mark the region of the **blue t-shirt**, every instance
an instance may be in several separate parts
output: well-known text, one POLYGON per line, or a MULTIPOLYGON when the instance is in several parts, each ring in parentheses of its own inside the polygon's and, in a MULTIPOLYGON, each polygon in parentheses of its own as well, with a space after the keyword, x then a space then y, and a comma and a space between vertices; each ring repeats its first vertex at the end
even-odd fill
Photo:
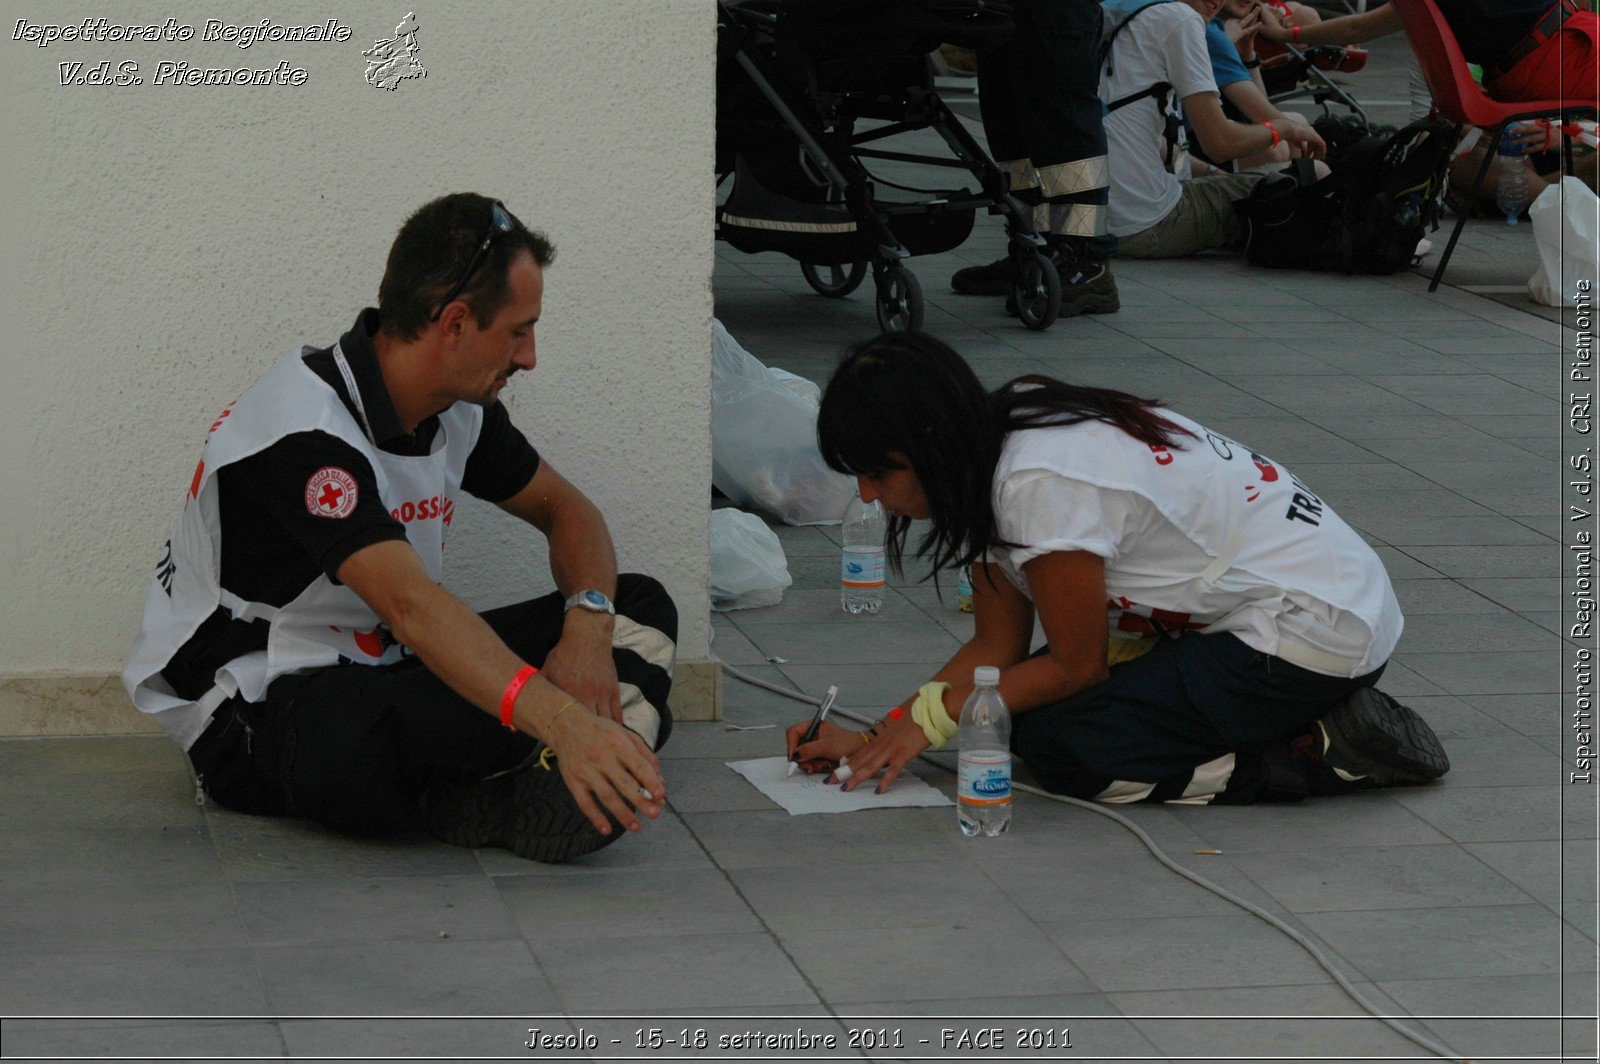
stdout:
POLYGON ((1214 77, 1219 89, 1229 84, 1251 80, 1250 72, 1244 65, 1236 46, 1228 37, 1220 19, 1214 19, 1206 23, 1206 41, 1214 77))

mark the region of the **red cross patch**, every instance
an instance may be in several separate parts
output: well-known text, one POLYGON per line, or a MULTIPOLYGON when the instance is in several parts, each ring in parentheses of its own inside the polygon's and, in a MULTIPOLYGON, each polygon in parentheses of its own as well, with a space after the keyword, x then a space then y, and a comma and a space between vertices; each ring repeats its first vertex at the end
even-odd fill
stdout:
POLYGON ((339 467, 324 467, 312 475, 307 482, 305 492, 305 502, 308 510, 313 516, 336 519, 347 517, 354 511, 359 494, 357 482, 349 473, 339 467))

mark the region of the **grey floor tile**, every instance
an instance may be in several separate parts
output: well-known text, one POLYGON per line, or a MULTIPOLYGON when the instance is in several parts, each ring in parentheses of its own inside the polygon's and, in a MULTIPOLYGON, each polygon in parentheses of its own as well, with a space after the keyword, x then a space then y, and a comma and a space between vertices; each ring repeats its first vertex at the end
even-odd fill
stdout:
POLYGON ((1465 612, 1455 616, 1423 613, 1408 617, 1403 636, 1406 654, 1442 653, 1470 654, 1488 651, 1536 651, 1557 649, 1562 641, 1547 630, 1505 610, 1493 612, 1465 612))
POLYGON ((1569 825, 1570 810, 1560 785, 1548 784, 1539 786, 1483 787, 1458 787, 1450 786, 1408 790, 1397 793, 1395 800, 1454 841, 1462 843, 1537 840, 1555 840, 1583 837, 1569 825))
POLYGON ((1561 695, 1553 693, 1530 695, 1487 695, 1465 696, 1464 700, 1489 716, 1525 735, 1536 736, 1565 735, 1569 729, 1568 709, 1561 695))
POLYGON ((106 951, 95 953, 28 953, 8 949, 0 961, 0 996, 7 1014, 34 1016, 181 1016, 194 1018, 212 1016, 256 1016, 273 1014, 252 958, 245 950, 206 950, 182 948, 150 951, 106 951))
POLYGON ((218 874, 194 880, 127 878, 100 875, 78 879, 56 879, 40 882, 23 875, 7 874, 0 886, 0 938, 19 953, 97 953, 110 948, 135 951, 165 949, 178 940, 199 949, 216 950, 240 947, 248 943, 228 883, 218 874))
MULTIPOLYGON (((1128 1014, 1138 1016, 1134 1023, 1160 1049, 1174 1054, 1203 1055, 1207 1058, 1288 1060, 1310 1058, 1366 1060, 1385 1054, 1408 1057, 1418 1052, 1415 1045, 1369 1015, 1338 986, 1322 983, 1268 987, 1168 990, 1112 993, 1111 1002, 1128 1014)), ((1368 985, 1360 984, 1356 989, 1375 1004, 1387 1000, 1368 985)))
MULTIPOLYGON (((743 681, 725 669, 723 677, 723 725, 789 724, 815 706, 743 681)), ((735 666, 739 672, 791 691, 801 692, 777 665, 764 664, 757 666, 735 666)), ((673 735, 660 753, 665 757, 677 757, 678 735, 676 725, 673 735)), ((695 747, 685 744, 683 756, 706 756, 695 747)))
POLYGON ((845 665, 872 663, 924 663, 935 666, 944 664, 961 646, 949 633, 930 625, 919 609, 913 616, 908 605, 901 619, 887 618, 884 623, 868 626, 801 624, 766 624, 745 629, 747 636, 764 655, 781 657, 788 663, 798 665, 827 663, 845 665))
POLYGON ((742 631, 777 624, 801 625, 838 624, 862 626, 890 623, 897 615, 904 616, 905 610, 900 607, 899 591, 887 589, 885 598, 889 608, 877 614, 850 614, 841 608, 838 587, 809 589, 787 589, 782 602, 773 606, 725 613, 742 631))
POLYGON ((1406 704, 1420 714, 1444 744, 1448 752, 1457 739, 1500 739, 1514 734, 1515 730, 1456 696, 1422 695, 1406 697, 1406 704))
POLYGON ((859 664, 845 665, 789 663, 781 666, 784 673, 803 691, 820 695, 832 684, 840 688, 839 707, 870 710, 874 719, 886 709, 914 696, 920 687, 929 680, 937 669, 932 662, 913 663, 859 664))
POLYGON ((1006 898, 994 881, 975 865, 925 861, 882 863, 869 861, 849 864, 847 873, 838 866, 803 869, 784 867, 733 869, 729 874, 735 887, 768 927, 782 938, 819 927, 832 928, 845 940, 858 930, 903 928, 921 934, 940 934, 954 926, 975 927, 991 924, 1013 927, 1026 919, 1023 910, 1006 898), (984 899, 981 906, 965 904, 955 906, 907 904, 907 900, 921 895, 929 883, 937 883, 944 897, 984 899))
POLYGON ((766 655, 751 642, 742 631, 730 623, 715 627, 710 650, 719 660, 735 666, 760 665, 767 664, 766 655))
POLYGON ((1434 614, 1453 617, 1468 614, 1497 613, 1509 608, 1485 593, 1475 589, 1466 582, 1447 579, 1391 579, 1409 630, 1412 619, 1420 615, 1434 614))
MULTIPOLYGON (((678 760, 670 766, 671 776, 667 802, 672 811, 679 815, 701 812, 769 811, 780 807, 722 761, 715 759, 678 760)), ((784 751, 780 737, 769 756, 781 756, 784 751)), ((797 713, 796 720, 803 719, 807 714, 797 713)))
MULTIPOLYGON (((1402 1008, 1437 1019, 1433 1022, 1446 1023, 1445 1017, 1556 1017, 1562 1015, 1593 1015, 1595 978, 1567 972, 1471 976, 1456 978, 1427 977, 1409 980, 1386 980, 1379 985, 1402 1008)), ((1474 1049, 1504 1052, 1516 1050, 1499 1038, 1490 1042, 1492 1030, 1473 1030, 1455 1047, 1465 1052, 1474 1049)))
POLYGON ((1552 692, 1560 686, 1561 653, 1557 651, 1481 652, 1468 655, 1430 652, 1410 653, 1402 644, 1397 660, 1446 692, 1464 696, 1552 692))
POLYGON ((1330 848, 1361 846, 1422 846, 1442 844, 1451 840, 1397 801, 1400 788, 1311 800, 1295 804, 1173 809, 1206 845, 1234 858, 1240 854, 1320 851, 1330 848))
POLYGON ((256 948, 251 954, 267 988, 273 1016, 306 1018, 348 1015, 379 1016, 413 1016, 514 1015, 560 1008, 555 994, 525 942, 518 938, 499 941, 437 939, 431 942, 371 942, 328 946, 304 945, 256 948))
POLYGON ((1546 841, 1468 844, 1465 849, 1483 863, 1516 884, 1531 897, 1564 916, 1577 916, 1586 911, 1591 915, 1597 898, 1596 871, 1597 846, 1593 840, 1568 842, 1546 841))
POLYGON ((1451 760, 1451 771, 1447 778, 1450 786, 1465 789, 1516 787, 1543 784, 1559 784, 1567 782, 1569 768, 1561 758, 1519 733, 1487 738, 1453 740, 1448 750, 1451 760))
POLYGON ((181 749, 164 735, 144 736, 90 736, 67 738, 0 738, 0 776, 101 774, 129 772, 170 773, 181 776, 190 772, 188 762, 181 749))
MULTIPOLYGON (((773 694, 771 707, 760 711, 748 704, 729 705, 728 698, 724 699, 724 720, 712 722, 675 722, 669 743, 658 753, 664 762, 690 759, 739 760, 773 755, 784 751, 784 728, 809 711, 807 705, 773 694), (771 722, 774 727, 735 730, 732 723, 736 720, 745 726, 771 722)), ((669 788, 672 784, 670 763, 665 769, 669 788)))
POLYGON ((518 933, 489 879, 480 873, 468 875, 240 882, 234 887, 243 923, 254 945, 269 946, 356 944, 378 942, 431 943, 441 939, 505 941, 518 933))
MULTIPOLYGON (((1312 931, 1351 961, 1365 976, 1380 983, 1394 980, 1479 977, 1487 974, 1508 975, 1549 974, 1565 968, 1581 972, 1585 957, 1575 949, 1582 937, 1562 927, 1558 917, 1542 905, 1519 905, 1313 913, 1301 916, 1312 931)), ((1582 951, 1592 957, 1593 942, 1582 951)))
POLYGON ((207 803, 210 832, 226 875, 235 880, 315 879, 472 874, 479 869, 472 850, 448 846, 421 835, 387 839, 356 838, 331 831, 308 821, 248 816, 221 809, 213 803, 207 803))
POLYGON ((1240 912, 1210 916, 1151 918, 1096 921, 1067 919, 1043 925, 1048 934, 1098 988, 1110 994, 1129 991, 1250 987, 1319 983, 1328 979, 1308 953, 1277 930, 1251 914, 1240 912), (1129 963, 1129 957, 1147 958, 1147 963, 1129 963))
POLYGON ((985 972, 983 997, 1003 999, 1018 995, 1079 994, 1095 989, 1082 972, 1029 920, 1003 925, 960 926, 959 912, 953 911, 951 924, 937 934, 908 935, 903 928, 862 929, 851 934, 845 949, 837 932, 823 927, 786 934, 785 945, 800 969, 828 1003, 839 1008, 884 997, 883 971, 903 973, 896 981, 903 988, 897 996, 905 1000, 948 998, 950 987, 966 984, 974 970, 985 972))
POLYGON ((1298 851, 1290 855, 1265 853, 1241 854, 1233 858, 1242 871, 1294 913, 1355 910, 1525 904, 1533 899, 1511 880, 1488 867, 1470 853, 1453 844, 1432 846, 1332 848, 1314 851, 1298 851))
POLYGON ((1561 546, 1552 540, 1540 544, 1511 546, 1458 546, 1440 545, 1415 548, 1415 553, 1430 566, 1450 577, 1461 579, 1506 578, 1548 578, 1559 574, 1562 557, 1561 546))
POLYGON ((1392 513, 1387 517, 1369 517, 1357 522, 1360 528, 1385 542, 1400 546, 1465 546, 1486 545, 1547 546, 1550 542, 1546 537, 1512 519, 1496 515, 1472 516, 1421 516, 1413 513, 1392 513))
POLYGON ((58 882, 91 883, 102 880, 201 882, 221 876, 221 865, 204 824, 186 825, 150 825, 124 830, 78 828, 60 825, 38 830, 0 832, 0 869, 26 870, 26 878, 0 872, 0 891, 12 888, 47 891, 58 882))
POLYGON ((756 1007, 817 1004, 817 997, 785 951, 765 933, 690 935, 648 935, 613 940, 614 947, 603 952, 573 947, 570 942, 539 941, 534 948, 566 1011, 614 1012, 621 1008, 650 1014, 671 1008, 693 1012, 706 1007, 756 1007))
POLYGON ((596 940, 653 935, 742 934, 760 932, 763 924, 720 869, 674 869, 670 875, 642 875, 636 868, 574 876, 503 877, 495 881, 501 900, 524 936, 539 947, 556 942, 598 949, 596 940))
POLYGON ((181 1022, 157 1020, 90 1020, 76 1018, 59 1020, 7 1020, 5 1030, 5 1048, 7 1057, 105 1058, 112 1057, 181 1057, 218 1060, 241 1057, 277 1057, 285 1054, 286 1042, 277 1023, 255 1020, 181 1022))
POLYGON ((1546 610, 1561 602, 1562 591, 1560 578, 1553 576, 1531 576, 1527 577, 1503 577, 1461 580, 1463 586, 1511 610, 1546 610))
POLYGON ((195 803, 193 778, 177 771, 132 771, 102 774, 84 773, 75 775, 70 785, 50 774, 0 775, 0 832, 44 830, 63 825, 90 830, 130 831, 171 827, 194 828, 204 823, 201 810, 195 803))
POLYGON ((781 810, 770 808, 755 812, 693 812, 683 815, 688 828, 710 853, 719 867, 735 872, 748 869, 833 867, 837 863, 931 862, 957 859, 961 851, 951 809, 886 809, 848 816, 819 815, 794 817, 781 810))

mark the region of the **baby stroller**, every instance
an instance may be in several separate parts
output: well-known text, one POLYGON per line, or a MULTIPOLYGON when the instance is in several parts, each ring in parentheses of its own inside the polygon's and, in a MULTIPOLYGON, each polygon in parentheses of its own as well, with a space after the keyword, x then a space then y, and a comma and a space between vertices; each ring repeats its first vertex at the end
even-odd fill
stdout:
POLYGON ((1010 5, 996 0, 720 0, 716 170, 718 187, 731 176, 734 183, 717 216, 717 237, 746 253, 777 251, 797 260, 807 284, 824 297, 843 298, 858 287, 870 267, 875 284, 877 320, 884 331, 918 330, 925 314, 920 285, 904 260, 956 248, 970 235, 978 207, 1004 216, 1017 278, 1013 292, 1020 319, 1029 329, 1046 329, 1060 313, 1060 280, 1026 209, 1008 195, 1006 177, 936 93, 926 55, 945 41, 980 48, 1011 33, 1010 5), (977 179, 981 190, 928 190, 896 185, 867 171, 865 159, 891 160, 963 169, 977 179), (936 130, 955 158, 917 155, 867 146, 895 135, 922 128, 936 130), (915 194, 917 198, 892 200, 879 195, 880 184, 915 194))
POLYGON ((1332 72, 1353 73, 1364 68, 1369 57, 1365 49, 1354 46, 1317 46, 1301 49, 1290 44, 1258 39, 1256 49, 1261 61, 1261 74, 1269 99, 1276 104, 1309 97, 1327 114, 1331 114, 1330 103, 1337 102, 1360 119, 1363 125, 1370 125, 1370 120, 1361 105, 1329 76, 1332 72))

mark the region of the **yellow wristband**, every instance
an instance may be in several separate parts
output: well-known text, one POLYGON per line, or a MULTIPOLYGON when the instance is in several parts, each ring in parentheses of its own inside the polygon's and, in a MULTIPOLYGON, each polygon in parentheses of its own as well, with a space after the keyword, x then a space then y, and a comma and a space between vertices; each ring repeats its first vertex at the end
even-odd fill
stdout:
POLYGON ((930 682, 921 688, 912 707, 912 718, 922 729, 932 749, 941 748, 960 731, 958 725, 950 719, 943 702, 943 697, 950 685, 942 682, 930 682))
POLYGON ((569 699, 569 701, 559 708, 549 717, 545 723, 546 728, 553 724, 558 717, 567 710, 579 704, 576 700, 569 699))

